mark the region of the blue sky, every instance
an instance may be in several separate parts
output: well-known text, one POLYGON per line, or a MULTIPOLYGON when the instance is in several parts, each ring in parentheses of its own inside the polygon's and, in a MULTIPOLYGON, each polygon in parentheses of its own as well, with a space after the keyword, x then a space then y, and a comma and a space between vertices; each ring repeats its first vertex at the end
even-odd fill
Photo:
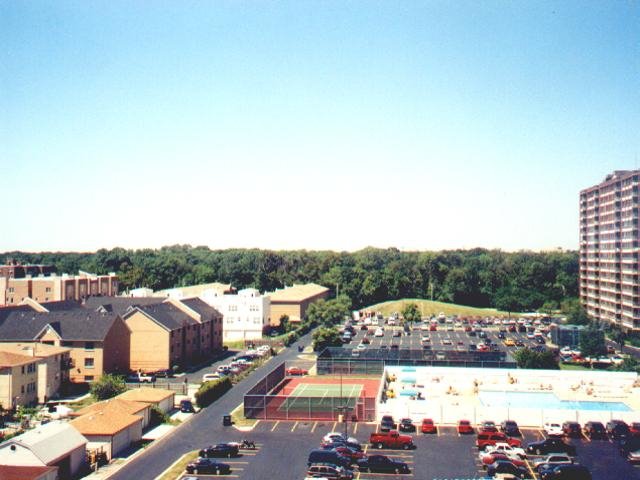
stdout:
POLYGON ((177 243, 208 246, 353 250, 368 246, 428 249, 481 247, 509 249, 578 248, 578 190, 596 183, 612 170, 640 168, 640 1, 530 2, 526 1, 336 2, 295 2, 237 1, 183 2, 0 2, 0 161, 5 210, 0 250, 93 250, 104 247, 155 247, 177 243))

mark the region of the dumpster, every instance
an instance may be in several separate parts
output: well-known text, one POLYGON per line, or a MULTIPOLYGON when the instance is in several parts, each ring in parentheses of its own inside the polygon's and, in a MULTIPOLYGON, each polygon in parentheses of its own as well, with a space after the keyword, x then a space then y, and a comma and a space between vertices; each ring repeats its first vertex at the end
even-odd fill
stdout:
POLYGON ((222 420, 223 426, 232 426, 232 424, 231 415, 223 415, 222 420))

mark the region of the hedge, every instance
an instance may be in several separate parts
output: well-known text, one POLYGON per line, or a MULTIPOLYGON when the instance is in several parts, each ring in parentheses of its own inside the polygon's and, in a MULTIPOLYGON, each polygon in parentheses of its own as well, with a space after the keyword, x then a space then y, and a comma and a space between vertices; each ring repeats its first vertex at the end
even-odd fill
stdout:
POLYGON ((199 408, 205 408, 219 398, 230 389, 232 388, 232 383, 230 377, 226 377, 221 379, 213 381, 204 382, 196 393, 195 396, 196 403, 199 408))

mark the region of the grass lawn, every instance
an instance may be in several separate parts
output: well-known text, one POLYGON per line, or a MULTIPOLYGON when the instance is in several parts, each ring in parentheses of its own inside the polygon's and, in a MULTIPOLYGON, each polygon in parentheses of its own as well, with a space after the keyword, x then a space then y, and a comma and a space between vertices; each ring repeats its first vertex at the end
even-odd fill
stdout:
POLYGON ((185 470, 187 464, 197 459, 198 455, 198 451, 194 451, 188 453, 184 455, 168 470, 160 477, 156 480, 176 480, 185 470))
POLYGON ((77 411, 90 405, 94 403, 96 403, 97 400, 91 395, 90 395, 77 402, 69 403, 67 406, 77 411))
MULTIPOLYGON (((471 316, 507 316, 509 312, 504 312, 489 308, 479 308, 420 299, 401 299, 403 300, 389 301, 373 305, 365 308, 365 310, 380 312, 384 315, 388 316, 395 312, 401 313, 406 304, 413 303, 417 304, 422 316, 425 317, 433 315, 437 315, 442 312, 446 315, 471 316)), ((511 316, 518 316, 518 313, 512 313, 511 316)))
POLYGON ((232 420, 235 426, 244 427, 251 427, 256 424, 257 420, 253 419, 246 419, 243 415, 243 404, 239 404, 231 413, 232 420))

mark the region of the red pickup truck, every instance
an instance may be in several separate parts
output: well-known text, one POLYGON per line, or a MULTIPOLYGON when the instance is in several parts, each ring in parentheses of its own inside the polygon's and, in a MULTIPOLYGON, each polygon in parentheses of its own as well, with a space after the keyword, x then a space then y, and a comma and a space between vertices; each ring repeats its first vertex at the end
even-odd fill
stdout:
POLYGON ((393 449, 404 449, 406 450, 414 448, 414 445, 411 436, 405 435, 400 435, 396 430, 392 430, 388 432, 371 433, 369 443, 374 447, 380 449, 384 448, 393 449))

